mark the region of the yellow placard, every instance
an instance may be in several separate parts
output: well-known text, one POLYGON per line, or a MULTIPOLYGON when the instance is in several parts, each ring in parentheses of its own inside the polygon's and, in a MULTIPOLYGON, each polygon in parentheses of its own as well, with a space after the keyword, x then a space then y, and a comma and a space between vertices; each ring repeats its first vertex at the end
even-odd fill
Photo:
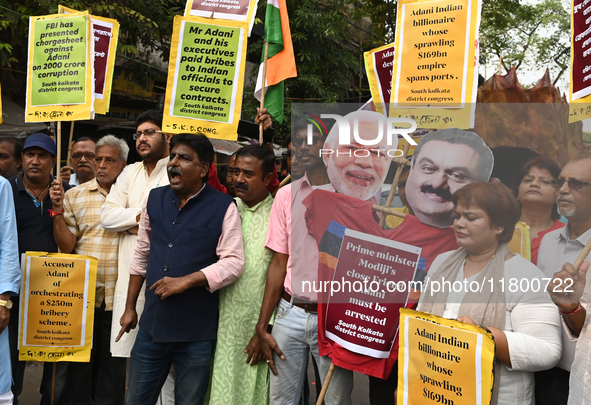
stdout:
POLYGON ((402 308, 400 312, 400 329, 397 403, 403 405, 451 404, 456 405, 488 405, 490 402, 494 378, 493 369, 495 353, 495 344, 491 334, 479 327, 425 313, 402 308))
POLYGON ((50 361, 50 362, 63 361, 89 362, 92 342, 97 264, 97 259, 93 257, 69 254, 48 254, 44 252, 27 252, 24 256, 23 266, 24 270, 21 285, 19 331, 19 360, 50 361))
POLYGON ((394 44, 388 44, 364 53, 365 65, 372 99, 377 111, 386 115, 384 105, 389 103, 391 93, 392 75, 394 52, 394 44))
POLYGON ((176 16, 174 23, 162 129, 165 133, 201 133, 211 138, 237 140, 237 129, 240 117, 244 77, 247 37, 247 26, 245 22, 228 21, 176 16))
POLYGON ((510 251, 515 254, 518 254, 530 261, 531 261, 531 247, 530 232, 530 228, 525 222, 518 221, 515 227, 514 233, 512 239, 508 242, 508 247, 510 251))
POLYGON ((480 21, 481 0, 399 0, 398 4, 397 21, 390 116, 410 118, 416 121, 419 128, 440 129, 453 127, 467 129, 474 127, 475 108, 477 89, 478 32, 480 21))
POLYGON ((94 118, 94 92, 93 37, 90 18, 86 11, 67 15, 61 14, 33 17, 29 18, 29 36, 25 122, 42 122, 50 120, 85 120, 94 118))
MULTIPOLYGON (((114 68, 119 31, 119 24, 117 20, 98 16, 90 15, 92 21, 94 37, 94 60, 95 94, 95 112, 98 114, 106 114, 109 110, 114 68)), ((59 5, 58 10, 59 14, 71 14, 78 12, 73 9, 59 5)))

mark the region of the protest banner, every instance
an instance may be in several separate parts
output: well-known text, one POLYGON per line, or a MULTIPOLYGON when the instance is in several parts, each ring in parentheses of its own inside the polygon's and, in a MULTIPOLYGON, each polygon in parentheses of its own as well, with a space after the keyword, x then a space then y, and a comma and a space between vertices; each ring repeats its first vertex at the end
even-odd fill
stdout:
POLYGON ((421 248, 345 228, 338 261, 332 281, 341 287, 338 291, 332 291, 326 306, 326 336, 350 351, 376 358, 388 358, 398 331, 399 322, 398 311, 407 303, 410 290, 409 286, 414 276, 420 258, 421 248), (331 301, 339 303, 331 305, 331 301))
POLYGON ((441 129, 452 127, 467 129, 474 126, 478 74, 476 69, 478 57, 478 43, 477 39, 480 20, 481 0, 400 0, 398 4, 391 101, 390 106, 390 116, 410 118, 416 121, 419 128, 441 129))
POLYGON ((89 14, 85 12, 65 15, 64 14, 30 17, 29 22, 29 36, 25 122, 42 122, 50 120, 82 120, 94 118, 94 66, 93 59, 94 43, 89 14))
POLYGON ((580 121, 591 117, 591 21, 589 13, 591 12, 591 4, 585 0, 573 0, 571 12, 571 74, 569 90, 570 95, 569 116, 569 123, 580 121))
POLYGON ((204 17, 208 18, 247 22, 249 28, 248 33, 249 37, 253 26, 256 10, 257 0, 187 0, 184 17, 204 17))
POLYGON ((405 309, 400 309, 400 334, 397 403, 403 405, 428 404, 483 405, 490 403, 494 379, 493 368, 495 356, 495 343, 491 334, 479 327, 421 312, 405 309))
POLYGON ((176 16, 174 22, 163 122, 163 131, 168 133, 197 132, 202 133, 211 138, 236 140, 241 107, 247 39, 247 27, 245 22, 223 21, 199 18, 176 16))
MULTIPOLYGON (((119 31, 119 24, 116 20, 108 18, 90 15, 92 23, 94 38, 94 64, 95 112, 99 114, 106 114, 109 110, 114 68, 115 64, 115 55, 117 46, 119 31)), ((77 11, 60 5, 58 9, 60 14, 70 14, 77 13, 77 11)))
POLYGON ((62 361, 89 362, 92 342, 97 265, 97 259, 93 257, 69 254, 48 254, 44 252, 27 252, 22 260, 23 274, 21 281, 19 332, 19 360, 47 361, 51 362, 62 361))
POLYGON ((365 64, 371 95, 377 111, 386 115, 388 111, 384 106, 389 104, 391 95, 392 75, 393 70, 394 44, 388 44, 364 53, 365 64))

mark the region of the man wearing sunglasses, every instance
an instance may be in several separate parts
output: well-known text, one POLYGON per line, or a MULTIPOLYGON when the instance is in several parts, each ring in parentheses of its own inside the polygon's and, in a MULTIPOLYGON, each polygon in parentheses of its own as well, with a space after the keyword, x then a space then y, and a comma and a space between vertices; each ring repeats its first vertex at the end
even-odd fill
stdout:
POLYGON ((77 186, 85 183, 95 178, 95 153, 96 141, 88 137, 82 137, 72 142, 70 161, 69 162, 70 166, 65 166, 61 168, 61 176, 63 180, 69 183, 73 186, 77 186), (70 174, 73 170, 74 174, 70 174))
MULTIPOLYGON (((148 110, 141 114, 135 121, 136 129, 132 139, 136 142, 136 149, 142 160, 125 168, 112 187, 101 210, 101 217, 102 227, 108 231, 120 233, 118 260, 118 274, 113 305, 113 320, 119 320, 124 313, 130 276, 129 269, 137 242, 138 225, 140 220, 141 209, 148 195, 152 189, 169 184, 167 169, 169 158, 169 142, 172 135, 162 133, 162 112, 154 110, 148 110)), ((117 321, 112 323, 111 336, 111 352, 114 357, 129 357, 137 334, 137 329, 133 330, 115 342, 120 326, 117 321)), ((173 403, 173 379, 163 387, 163 392, 167 399, 163 403, 173 403)), ((143 289, 137 301, 136 308, 139 318, 144 308, 144 294, 143 289)))
MULTIPOLYGON (((553 277, 555 272, 559 272, 565 263, 574 263, 585 246, 591 238, 591 158, 585 158, 572 161, 565 165, 557 179, 553 183, 559 194, 557 199, 558 213, 567 218, 568 222, 566 227, 550 232, 543 237, 539 250, 538 267, 544 272, 547 277, 553 277)), ((563 354, 557 366, 553 369, 536 373, 536 405, 553 404, 567 404, 569 393, 569 376, 574 357, 576 342, 571 340, 563 326, 563 354)), ((582 384, 582 377, 580 376, 576 384, 582 384)), ((567 311, 562 313, 564 318, 569 317, 567 311)))

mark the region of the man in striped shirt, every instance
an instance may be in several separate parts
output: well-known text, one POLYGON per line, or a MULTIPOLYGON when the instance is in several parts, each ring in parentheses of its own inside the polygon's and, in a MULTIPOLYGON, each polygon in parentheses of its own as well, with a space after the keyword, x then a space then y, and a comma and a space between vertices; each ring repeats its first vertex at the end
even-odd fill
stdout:
POLYGON ((57 180, 52 183, 50 193, 53 206, 53 229, 56 242, 62 252, 93 256, 98 259, 95 304, 93 347, 90 363, 69 363, 67 403, 123 404, 125 387, 126 358, 111 357, 110 344, 114 292, 118 273, 118 256, 119 234, 101 228, 101 208, 112 186, 125 166, 129 149, 125 142, 111 135, 107 135, 99 140, 95 150, 96 178, 70 190, 65 195, 62 187, 57 180))

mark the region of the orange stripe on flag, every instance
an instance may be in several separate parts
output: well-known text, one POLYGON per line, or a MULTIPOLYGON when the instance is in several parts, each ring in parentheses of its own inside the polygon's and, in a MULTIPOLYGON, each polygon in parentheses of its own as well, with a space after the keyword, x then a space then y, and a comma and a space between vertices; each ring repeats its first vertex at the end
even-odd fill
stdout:
POLYGON ((289 19, 286 4, 286 0, 278 0, 280 14, 284 49, 278 53, 267 61, 267 86, 274 85, 288 78, 296 77, 297 73, 289 24, 289 19))
POLYGON ((336 267, 338 263, 338 259, 331 255, 325 252, 319 252, 319 262, 320 264, 324 264, 328 266, 333 269, 336 269, 336 267))

